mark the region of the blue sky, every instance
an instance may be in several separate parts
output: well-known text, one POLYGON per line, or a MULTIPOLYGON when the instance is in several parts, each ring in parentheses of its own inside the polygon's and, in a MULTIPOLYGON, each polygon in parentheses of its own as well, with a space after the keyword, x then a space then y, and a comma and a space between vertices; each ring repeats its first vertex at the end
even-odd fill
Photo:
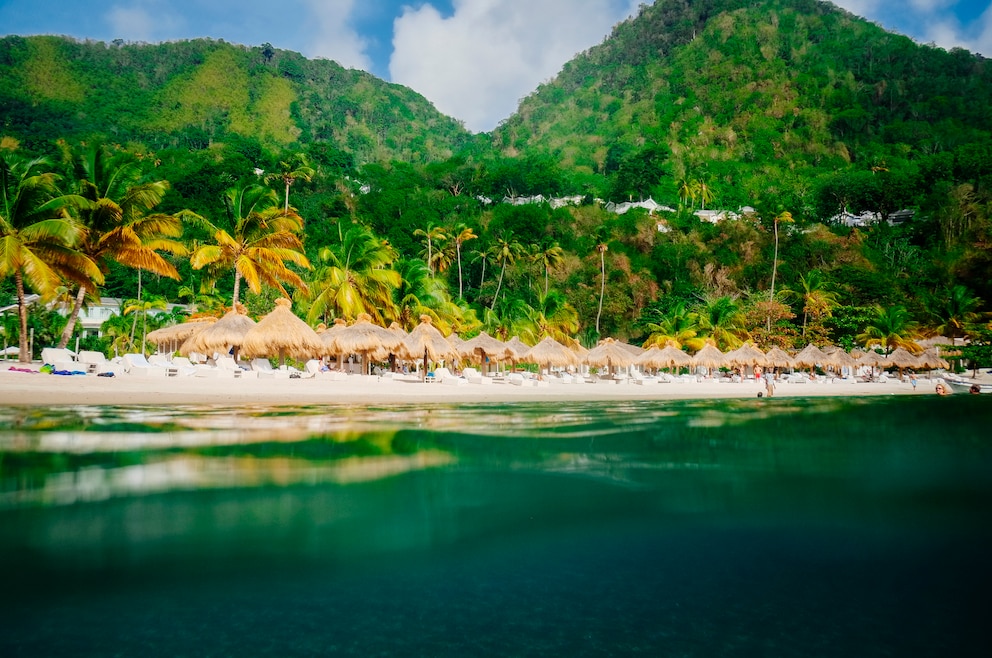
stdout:
MULTIPOLYGON (((156 42, 206 37, 247 45, 267 43, 312 57, 324 57, 410 87, 427 97, 441 111, 462 121, 470 131, 489 131, 515 111, 519 100, 559 72, 562 65, 579 52, 600 43, 614 26, 648 0, 31 0, 0 0, 0 34, 52 34, 104 41, 156 42)), ((894 31, 946 48, 962 47, 992 58, 992 0, 833 0, 835 4, 894 31)))

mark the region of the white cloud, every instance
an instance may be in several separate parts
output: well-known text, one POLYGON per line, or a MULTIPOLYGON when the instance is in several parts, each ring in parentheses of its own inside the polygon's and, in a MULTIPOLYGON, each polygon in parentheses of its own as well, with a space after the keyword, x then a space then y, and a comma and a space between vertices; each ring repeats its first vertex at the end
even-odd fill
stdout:
POLYGON ((370 70, 372 66, 371 60, 366 53, 367 41, 350 26, 349 21, 355 8, 355 0, 307 0, 307 4, 313 13, 316 25, 309 26, 318 34, 308 50, 311 56, 322 57, 334 60, 345 67, 370 70))
POLYGON ((390 63, 391 81, 413 88, 431 100, 442 113, 460 118, 471 131, 487 131, 516 110, 519 99, 532 91, 543 81, 553 77, 577 53, 603 40, 614 24, 633 12, 637 2, 593 0, 454 0, 454 14, 445 18, 429 3, 416 8, 406 7, 394 24, 394 50, 390 63))
POLYGON ((157 42, 172 30, 182 26, 183 22, 169 3, 155 0, 139 0, 129 5, 112 5, 104 17, 112 29, 113 37, 132 41, 157 42))

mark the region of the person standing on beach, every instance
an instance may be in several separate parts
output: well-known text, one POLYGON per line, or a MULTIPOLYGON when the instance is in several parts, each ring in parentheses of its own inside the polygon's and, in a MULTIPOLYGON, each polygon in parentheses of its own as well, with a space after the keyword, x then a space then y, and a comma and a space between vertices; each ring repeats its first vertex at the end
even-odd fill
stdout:
POLYGON ((774 377, 772 372, 765 372, 764 379, 767 397, 773 397, 775 388, 774 377))

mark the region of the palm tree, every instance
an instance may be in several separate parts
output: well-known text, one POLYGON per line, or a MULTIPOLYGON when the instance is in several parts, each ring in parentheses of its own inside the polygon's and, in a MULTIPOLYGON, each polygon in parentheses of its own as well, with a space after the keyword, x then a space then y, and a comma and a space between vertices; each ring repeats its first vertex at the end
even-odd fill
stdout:
POLYGON ((378 324, 384 324, 386 317, 396 314, 393 309, 393 292, 401 284, 401 275, 391 267, 397 259, 397 253, 390 244, 362 226, 352 226, 345 235, 342 243, 321 249, 318 256, 319 264, 311 279, 311 291, 303 296, 310 304, 308 319, 311 323, 332 316, 354 319, 362 313, 368 313, 378 324))
MULTIPOLYGON (((144 352, 147 333, 147 319, 148 311, 155 309, 165 310, 168 306, 166 300, 160 297, 154 297, 146 300, 136 299, 130 300, 124 305, 123 312, 123 316, 140 313, 142 324, 142 333, 140 345, 142 354, 144 352)), ((135 324, 132 324, 132 331, 131 342, 134 343, 133 329, 135 324)))
POLYGON ((733 349, 740 346, 748 336, 746 329, 746 317, 736 300, 728 295, 708 300, 699 310, 697 316, 700 335, 712 338, 720 349, 733 349))
POLYGON ((886 349, 887 354, 900 346, 916 353, 921 349, 914 339, 916 335, 917 327, 906 308, 900 304, 886 308, 875 306, 875 314, 863 332, 857 336, 857 340, 866 347, 873 342, 880 342, 886 349))
POLYGON ((557 291, 551 291, 537 299, 536 305, 528 308, 527 318, 533 327, 529 331, 521 332, 524 337, 528 338, 535 344, 546 337, 550 337, 561 343, 566 343, 573 338, 579 327, 578 312, 567 300, 563 294, 557 291))
POLYGON ((955 285, 943 295, 934 295, 928 299, 927 309, 937 332, 950 338, 954 346, 956 337, 965 336, 969 330, 969 326, 979 318, 978 310, 982 304, 982 300, 971 293, 967 287, 962 285, 955 285))
POLYGON ((189 260, 194 269, 207 268, 207 280, 214 281, 226 270, 234 269, 233 307, 238 304, 241 279, 257 294, 263 283, 275 287, 288 296, 282 285, 283 281, 303 290, 307 287, 300 276, 286 266, 287 262, 309 269, 311 264, 303 253, 303 245, 298 235, 302 228, 302 219, 292 210, 287 212, 280 208, 274 191, 259 185, 230 188, 225 194, 227 228, 221 227, 202 219, 211 234, 215 244, 205 244, 196 249, 189 260))
POLYGON ((456 250, 458 268, 459 282, 459 299, 463 299, 462 259, 461 258, 461 246, 463 243, 478 237, 472 229, 463 224, 459 224, 453 233, 456 250))
POLYGON ((510 236, 498 238, 494 251, 495 262, 501 265, 500 277, 490 310, 494 308, 498 298, 507 265, 514 263, 519 256, 523 251, 523 247, 510 236))
POLYGON ((645 326, 651 333, 642 346, 648 348, 653 346, 664 347, 670 342, 674 343, 676 347, 681 348, 685 346, 695 350, 700 349, 705 341, 701 339, 697 339, 699 323, 698 315, 690 310, 688 304, 684 301, 680 301, 656 322, 650 322, 645 326))
POLYGON ((515 335, 522 333, 526 328, 533 310, 523 299, 515 296, 505 297, 488 309, 485 309, 482 324, 483 328, 491 335, 505 342, 515 335))
POLYGON ((549 269, 560 266, 564 261, 564 250, 555 242, 542 245, 534 245, 534 250, 531 256, 533 262, 540 264, 544 270, 545 278, 544 296, 547 296, 549 291, 549 269))
MULTIPOLYGON (((176 279, 180 278, 176 268, 157 252, 162 251, 177 255, 185 255, 188 249, 176 239, 182 234, 181 215, 148 214, 163 198, 170 184, 166 181, 140 183, 141 171, 139 160, 133 154, 123 153, 110 157, 101 143, 93 143, 77 161, 79 195, 89 202, 79 212, 79 217, 86 230, 77 249, 96 262, 105 274, 112 262, 176 279)), ((86 295, 97 290, 82 284, 77 291, 75 301, 58 345, 64 348, 70 339, 86 295)))
POLYGON ((601 287, 598 310, 596 320, 596 331, 598 335, 600 332, 600 322, 605 292, 605 285, 606 281, 605 272, 605 253, 608 249, 608 245, 604 242, 597 244, 596 248, 600 255, 601 265, 601 287))
POLYGON ((803 314, 802 337, 806 337, 807 321, 811 316, 814 320, 831 316, 832 309, 836 308, 839 304, 838 294, 830 289, 828 280, 820 269, 812 269, 804 275, 800 275, 799 282, 799 291, 786 290, 782 292, 799 298, 803 303, 803 314))
POLYGON ((297 153, 292 155, 287 161, 280 161, 278 164, 279 171, 266 176, 266 180, 271 181, 278 181, 284 184, 285 190, 283 212, 289 214, 289 196, 291 186, 298 180, 311 181, 316 171, 310 167, 305 155, 301 153, 297 153))
POLYGON ((103 275, 93 261, 75 249, 83 235, 83 228, 66 212, 69 208, 84 203, 79 197, 60 195, 57 188, 58 177, 50 171, 40 171, 49 164, 43 159, 28 160, 11 153, 2 153, 0 157, 0 271, 0 278, 14 276, 19 318, 19 359, 23 362, 30 361, 27 326, 26 284, 43 296, 52 296, 65 278, 81 286, 103 283, 103 275))
POLYGON ((404 259, 397 262, 395 267, 400 279, 393 293, 396 315, 395 319, 405 330, 410 331, 418 325, 423 314, 431 317, 434 325, 443 332, 450 325, 449 318, 442 317, 442 313, 449 301, 443 281, 432 276, 429 269, 424 262, 418 259, 404 259))
MULTIPOLYGON (((783 211, 775 217, 773 221, 774 241, 774 246, 773 269, 771 281, 769 303, 774 302, 774 292, 777 269, 777 265, 779 245, 779 237, 778 228, 779 222, 786 222, 790 223, 794 221, 790 211, 783 211)), ((767 331, 771 332, 771 317, 769 316, 767 320, 767 331)))
POLYGON ((433 254, 433 247, 435 242, 442 242, 447 240, 447 235, 443 227, 428 224, 427 229, 417 229, 413 232, 414 236, 425 238, 426 254, 426 261, 432 273, 434 272, 433 265, 434 261, 433 254))

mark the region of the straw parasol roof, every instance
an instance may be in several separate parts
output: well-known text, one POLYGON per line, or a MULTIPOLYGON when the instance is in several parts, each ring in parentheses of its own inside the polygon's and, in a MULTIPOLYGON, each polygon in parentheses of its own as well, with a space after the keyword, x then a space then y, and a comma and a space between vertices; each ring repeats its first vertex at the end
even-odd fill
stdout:
POLYGON ((200 317, 202 318, 192 319, 182 323, 160 328, 148 333, 146 340, 160 346, 169 345, 178 346, 191 337, 217 321, 216 317, 200 317))
POLYGON ((639 356, 636 361, 637 365, 648 368, 671 368, 691 365, 691 357, 687 354, 673 345, 668 343, 664 348, 652 347, 639 356))
POLYGON ((245 334, 241 350, 249 357, 278 357, 281 366, 287 357, 308 359, 326 352, 326 347, 314 330, 291 311, 291 301, 285 298, 276 299, 274 309, 245 334))
POLYGON ((522 360, 550 368, 552 366, 566 367, 579 365, 579 358, 572 350, 550 337, 546 337, 531 349, 523 356, 522 360))
POLYGON ((825 365, 833 366, 835 368, 856 368, 860 365, 856 359, 841 348, 837 348, 837 349, 827 354, 827 358, 822 363, 825 365))
POLYGON ((246 315, 243 306, 230 310, 220 319, 188 338, 179 348, 179 353, 185 357, 194 352, 206 355, 210 355, 216 352, 226 354, 232 347, 236 358, 248 331, 255 326, 256 322, 246 315))
POLYGON ((809 344, 793 357, 794 366, 806 366, 812 368, 819 364, 823 363, 829 359, 821 350, 811 343, 809 344))
POLYGON ((645 352, 646 350, 642 347, 634 345, 624 342, 620 341, 616 341, 617 345, 626 350, 635 356, 639 356, 645 352))
POLYGON ((766 364, 770 366, 779 368, 792 367, 794 363, 793 357, 779 347, 773 347, 765 354, 766 364))
POLYGON ((520 361, 523 357, 532 347, 523 342, 518 336, 514 336, 504 344, 511 350, 510 360, 515 361, 520 361))
POLYGON ((635 362, 636 356, 612 338, 605 338, 595 347, 586 354, 584 360, 588 365, 600 367, 604 366, 609 367, 627 367, 635 362))
POLYGON ((363 370, 368 374, 369 355, 381 350, 387 353, 394 353, 402 343, 402 339, 395 333, 383 327, 371 323, 371 315, 364 313, 359 315, 354 324, 346 326, 336 331, 332 338, 340 353, 352 353, 361 354, 363 358, 363 370))
POLYGON ((918 357, 919 361, 919 367, 928 369, 941 368, 945 369, 949 367, 949 363, 945 360, 930 350, 926 350, 918 357))
POLYGON ((515 353, 506 344, 483 331, 475 337, 462 342, 456 346, 459 355, 479 363, 484 363, 487 357, 499 360, 511 357, 515 353))
POLYGON ((889 360, 893 366, 897 367, 901 370, 905 368, 916 368, 920 366, 920 360, 904 348, 900 347, 892 352, 889 356, 889 360))
POLYGON ((431 317, 427 315, 420 315, 420 324, 411 331, 403 340, 399 349, 406 357, 412 360, 423 359, 424 367, 423 377, 426 377, 427 361, 437 361, 457 357, 457 352, 437 328, 433 326, 431 317))
POLYGON ((713 344, 707 343, 704 347, 691 357, 691 364, 698 366, 702 366, 708 368, 718 368, 729 365, 725 355, 713 344))
POLYGON ((746 366, 765 365, 767 362, 767 358, 764 352, 750 344, 746 343, 738 348, 729 352, 724 355, 727 361, 731 365, 746 366))

